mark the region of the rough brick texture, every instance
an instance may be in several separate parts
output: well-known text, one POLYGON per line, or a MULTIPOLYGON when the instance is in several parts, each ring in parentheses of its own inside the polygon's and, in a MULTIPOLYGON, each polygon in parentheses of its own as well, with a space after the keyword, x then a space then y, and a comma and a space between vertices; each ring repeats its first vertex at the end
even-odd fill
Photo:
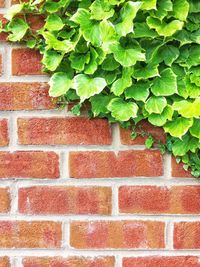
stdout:
POLYGON ((111 197, 112 195, 111 188, 107 187, 33 187, 31 188, 21 188, 19 191, 19 210, 21 213, 36 214, 98 214, 105 215, 111 213, 111 197))
POLYGON ((61 245, 62 232, 61 231, 61 224, 56 222, 40 221, 30 221, 32 222, 24 221, 0 221, 0 248, 59 248, 61 245))
POLYGON ((164 223, 155 221, 97 221, 92 221, 90 222, 72 222, 70 230, 70 242, 71 246, 80 249, 89 248, 93 249, 98 248, 151 248, 164 248, 165 246, 164 235, 165 227, 164 223))
POLYGON ((18 151, 13 153, 5 152, 0 152, 0 178, 55 178, 59 178, 59 168, 58 155, 53 152, 49 152, 33 151, 35 152, 27 151, 29 152, 22 151, 18 151))
POLYGON ((5 119, 0 119, 0 146, 7 146, 9 142, 8 126, 8 121, 5 119))
POLYGON ((114 257, 102 257, 94 258, 76 257, 62 258, 58 257, 50 258, 37 258, 31 257, 33 258, 25 258, 23 261, 23 267, 71 267, 114 267, 114 261, 115 263, 114 257))
POLYGON ((90 120, 86 118, 72 118, 54 118, 48 119, 44 118, 18 119, 18 128, 19 142, 22 144, 48 144, 52 145, 57 144, 68 144, 91 145, 108 145, 112 142, 110 126, 106 120, 96 119, 90 120))
MULTIPOLYGON (((162 156, 158 149, 148 150, 144 146, 146 138, 139 135, 142 130, 148 131, 157 140, 165 142, 166 137, 162 129, 151 125, 146 121, 141 121, 136 129, 138 136, 134 141, 130 138, 131 130, 121 128, 117 125, 110 126, 105 119, 88 119, 87 114, 89 103, 84 106, 80 117, 76 117, 70 112, 75 102, 60 110, 56 99, 51 99, 48 94, 49 87, 48 82, 49 76, 42 72, 41 56, 38 51, 25 48, 19 44, 10 45, 7 41, 7 34, 2 32, 0 36, 1 49, 0 54, 0 267, 194 267, 200 267, 200 185, 198 179, 193 179, 190 173, 183 170, 182 165, 178 165, 173 157, 166 155, 162 156)), ((45 16, 27 14, 27 20, 33 33, 42 27, 45 21, 45 16)), ((19 3, 19 0, 0 0, 0 20, 4 26, 7 20, 2 16, 10 4, 19 3)))
POLYGON ((77 178, 90 178, 113 177, 122 177, 145 176, 159 176, 163 175, 163 170, 162 159, 161 155, 159 151, 152 151, 146 150, 142 151, 138 150, 120 151, 117 155, 113 152, 106 151, 106 152, 93 151, 91 152, 71 152, 69 161, 70 173, 70 177, 77 178))

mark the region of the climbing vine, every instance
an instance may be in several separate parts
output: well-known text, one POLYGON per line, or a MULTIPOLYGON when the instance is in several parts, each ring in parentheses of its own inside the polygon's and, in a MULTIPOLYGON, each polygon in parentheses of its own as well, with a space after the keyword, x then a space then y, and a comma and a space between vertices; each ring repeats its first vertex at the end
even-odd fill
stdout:
POLYGON ((178 162, 184 162, 184 170, 190 170, 193 176, 200 177, 200 2, 196 0, 143 0, 139 1, 115 0, 29 0, 31 1, 13 5, 9 10, 6 16, 8 21, 1 31, 8 32, 8 40, 12 42, 23 42, 30 48, 39 50, 43 57, 42 61, 45 71, 51 74, 49 95, 56 98, 58 103, 64 105, 71 102, 76 103, 72 110, 74 114, 79 115, 82 106, 86 103, 90 117, 106 118, 112 123, 118 122, 123 127, 132 128, 132 138, 136 137, 135 125, 141 120, 146 119, 153 125, 162 127, 167 135, 167 143, 163 144, 148 134, 146 144, 149 149, 156 143, 163 153, 167 151, 176 156, 178 162), (33 31, 26 19, 31 14, 44 17, 44 25, 38 31, 33 31))

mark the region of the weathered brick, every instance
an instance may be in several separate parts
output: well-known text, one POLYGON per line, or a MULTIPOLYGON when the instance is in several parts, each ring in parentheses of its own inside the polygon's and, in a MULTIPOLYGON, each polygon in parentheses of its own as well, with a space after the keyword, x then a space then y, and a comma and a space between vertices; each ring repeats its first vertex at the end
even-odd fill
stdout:
POLYGON ((30 221, 32 222, 24 221, 0 221, 0 248, 61 248, 61 240, 62 236, 61 223, 46 221, 30 221))
POLYGON ((199 267, 200 265, 200 261, 199 263, 198 257, 188 256, 162 256, 164 257, 158 256, 154 256, 150 257, 140 257, 124 258, 123 261, 123 267, 199 267))
POLYGON ((5 119, 0 119, 0 146, 7 146, 9 143, 8 125, 8 121, 5 119))
MULTIPOLYGON (((154 138, 155 140, 160 141, 163 143, 167 142, 166 141, 166 137, 162 128, 158 127, 156 127, 152 125, 146 121, 143 121, 139 123, 136 129, 136 132, 139 134, 143 130, 146 132, 150 133, 154 138)), ((138 135, 136 139, 131 139, 131 131, 130 129, 126 129, 120 128, 120 132, 121 142, 123 145, 141 145, 145 144, 147 137, 141 137, 143 136, 138 135)))
POLYGON ((179 163, 179 164, 177 163, 175 157, 172 157, 171 164, 172 162, 172 177, 185 178, 192 178, 191 172, 189 171, 185 171, 183 168, 183 163, 179 163))
POLYGON ((92 258, 86 257, 88 258, 82 257, 75 257, 63 258, 55 257, 49 258, 51 257, 41 258, 31 257, 29 258, 25 258, 23 261, 23 267, 114 267, 114 261, 115 263, 114 257, 100 257, 92 258))
POLYGON ((55 103, 54 105, 52 101, 48 94, 49 86, 45 83, 0 83, 0 110, 6 111, 7 110, 33 110, 50 109, 55 108, 55 103))
POLYGON ((26 151, 18 151, 13 153, 5 152, 0 152, 0 178, 59 178, 59 167, 58 156, 56 153, 52 152, 30 151, 24 152, 26 151))
POLYGON ((93 221, 87 222, 75 221, 71 223, 70 232, 70 243, 72 247, 80 249, 91 249, 100 248, 104 249, 108 248, 143 248, 147 249, 160 248, 164 248, 165 246, 164 236, 165 228, 165 224, 161 222, 157 221, 93 221))
POLYGON ((109 124, 106 120, 99 119, 95 119, 91 120, 87 118, 75 117, 58 118, 52 118, 18 118, 18 130, 19 142, 26 145, 31 144, 35 145, 38 144, 48 144, 52 145, 59 144, 68 144, 91 145, 107 145, 111 144, 112 140, 111 131, 109 124))
POLYGON ((0 267, 11 267, 9 258, 5 256, 6 257, 0 257, 0 267))
MULTIPOLYGON (((7 37, 7 33, 1 32, 0 35, 0 42, 2 42, 6 41, 7 37)), ((3 27, 7 21, 6 19, 5 19, 3 14, 0 14, 0 22, 2 23, 3 27)), ((2 0, 1 0, 2 2, 4 1, 2 0)))
POLYGON ((9 190, 8 188, 0 188, 0 213, 7 213, 10 209, 10 202, 11 202, 9 190))
POLYGON ((175 186, 167 188, 168 187, 150 186, 122 186, 119 190, 119 206, 120 212, 125 213, 149 213, 154 214, 158 213, 179 214, 200 214, 200 186, 175 186))
POLYGON ((3 61, 2 54, 0 54, 0 77, 3 73, 3 61))
POLYGON ((113 152, 109 151, 102 152, 98 151, 82 152, 71 152, 69 160, 70 173, 70 177, 77 178, 88 178, 119 177, 148 176, 163 176, 163 164, 162 157, 159 151, 139 150, 130 150, 128 151, 120 151, 117 155, 113 152))
POLYGON ((111 214, 112 200, 112 195, 111 188, 107 187, 47 187, 43 186, 41 187, 37 187, 23 188, 19 189, 19 210, 21 213, 36 214, 95 214, 106 215, 111 214))
POLYGON ((180 223, 175 223, 174 228, 174 248, 177 249, 199 249, 200 247, 200 237, 199 239, 200 233, 200 222, 178 222, 180 223))
POLYGON ((39 53, 38 51, 32 49, 22 48, 16 48, 12 50, 12 74, 17 76, 22 75, 41 75, 42 73, 42 65, 41 61, 42 57, 39 53))

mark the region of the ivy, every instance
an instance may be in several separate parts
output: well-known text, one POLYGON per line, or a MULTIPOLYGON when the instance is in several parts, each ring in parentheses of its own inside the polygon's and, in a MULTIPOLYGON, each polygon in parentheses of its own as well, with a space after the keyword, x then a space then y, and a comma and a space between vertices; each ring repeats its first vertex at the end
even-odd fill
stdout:
POLYGON ((72 110, 76 115, 80 115, 81 107, 86 104, 89 109, 89 117, 107 118, 111 123, 119 122, 122 127, 133 127, 132 138, 137 136, 135 125, 141 120, 146 119, 153 125, 163 127, 167 137, 167 141, 164 145, 147 133, 146 146, 151 149, 156 142, 162 153, 166 151, 176 156, 178 162, 183 162, 185 170, 190 170, 194 176, 200 177, 200 6, 196 0, 142 0, 138 1, 114 0, 31 0, 27 2, 18 4, 11 7, 6 16, 8 22, 1 30, 8 33, 8 40, 12 42, 23 42, 30 48, 39 50, 43 57, 42 61, 45 71, 51 74, 49 95, 55 97, 62 106, 70 102, 78 102, 72 110), (33 32, 26 18, 31 13, 45 18, 43 27, 33 32))

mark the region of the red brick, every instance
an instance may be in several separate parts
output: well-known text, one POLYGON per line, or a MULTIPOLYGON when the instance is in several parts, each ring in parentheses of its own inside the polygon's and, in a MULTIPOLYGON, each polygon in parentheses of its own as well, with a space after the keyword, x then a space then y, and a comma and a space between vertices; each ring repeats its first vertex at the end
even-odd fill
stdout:
POLYGON ((120 151, 117 155, 113 152, 109 151, 103 152, 98 151, 82 152, 71 152, 69 160, 70 172, 70 177, 75 178, 89 178, 118 177, 149 176, 163 176, 163 166, 162 157, 159 151, 139 150, 130 150, 128 151, 120 151))
POLYGON ((180 223, 175 223, 174 228, 174 248, 177 249, 199 249, 200 247, 200 222, 178 222, 180 223))
POLYGON ((5 6, 5 0, 0 0, 0 8, 4 8, 5 6))
POLYGON ((0 146, 7 146, 9 143, 8 126, 8 123, 6 119, 0 119, 0 146))
POLYGON ((0 54, 0 77, 2 75, 3 71, 3 63, 2 54, 0 54))
POLYGON ((7 110, 33 110, 50 109, 55 108, 55 103, 54 105, 52 101, 48 94, 49 86, 45 83, 0 83, 0 110, 6 111, 7 110))
POLYGON ((32 257, 28 258, 23 259, 23 267, 114 267, 114 257, 102 257, 92 258, 86 257, 88 258, 82 257, 77 257, 61 258, 57 257, 51 258, 45 257, 47 258, 41 258, 32 257))
POLYGON ((10 262, 8 257, 0 257, 0 267, 11 267, 10 262))
POLYGON ((32 118, 28 119, 24 118, 18 118, 18 130, 19 142, 26 145, 30 144, 34 145, 39 144, 48 144, 52 145, 59 144, 68 144, 91 145, 108 145, 112 143, 112 139, 110 126, 106 120, 99 119, 95 119, 91 120, 87 118, 78 117, 74 118, 73 117, 61 118, 57 118, 32 118))
POLYGON ((44 26, 45 21, 43 20, 46 19, 42 16, 40 15, 34 15, 30 14, 32 15, 27 15, 27 21, 30 26, 33 33, 37 33, 35 32, 40 29, 44 26))
MULTIPOLYGON (((139 123, 136 129, 137 134, 138 133, 141 133, 141 129, 149 133, 153 136, 155 140, 162 141, 160 142, 165 143, 166 141, 166 137, 162 128, 158 127, 156 127, 152 125, 146 121, 143 121, 139 123)), ((123 145, 141 145, 145 144, 147 137, 138 136, 136 139, 132 140, 131 137, 131 132, 133 132, 129 129, 126 129, 120 128, 120 132, 121 142, 123 145)))
POLYGON ((172 157, 171 164, 172 162, 172 177, 185 178, 192 178, 191 172, 189 171, 185 171, 183 168, 183 163, 179 163, 179 164, 177 163, 175 157, 172 157))
POLYGON ((5 152, 0 152, 0 178, 59 178, 59 168, 58 155, 53 152, 30 151, 24 152, 26 151, 18 151, 13 153, 5 152))
POLYGON ((7 188, 0 188, 0 213, 7 213, 10 209, 10 196, 9 189, 7 188))
POLYGON ((25 221, 0 221, 0 248, 61 248, 61 240, 62 236, 61 227, 61 223, 46 221, 33 221, 29 222, 25 221))
POLYGON ((106 215, 111 214, 111 210, 112 206, 111 201, 112 201, 111 197, 112 195, 111 188, 107 187, 47 187, 43 186, 41 187, 21 188, 19 191, 19 210, 21 213, 36 214, 95 214, 106 215))
POLYGON ((77 221, 71 223, 70 232, 70 243, 72 247, 80 249, 91 249, 100 248, 104 249, 108 248, 144 248, 142 249, 164 248, 165 244, 164 237, 165 228, 165 224, 161 222, 155 221, 97 221, 83 222, 77 221))
POLYGON ((151 257, 146 257, 124 258, 123 261, 123 267, 198 267, 200 266, 200 262, 198 261, 198 257, 188 256, 170 256, 172 257, 166 256, 162 256, 164 257, 158 256, 153 256, 151 257))
MULTIPOLYGON (((2 42, 6 41, 7 37, 7 33, 2 32, 1 34, 0 32, 0 42, 1 42, 4 41, 2 42)), ((0 14, 0 21, 4 27, 5 23, 6 25, 7 20, 5 19, 3 14, 0 14)), ((2 2, 4 1, 2 0, 1 0, 2 2)))
POLYGON ((154 214, 158 213, 179 214, 200 214, 200 186, 176 186, 169 188, 165 187, 151 186, 122 186, 119 190, 119 204, 120 212, 125 213, 149 213, 154 214))
POLYGON ((22 48, 17 48, 12 50, 12 74, 15 75, 19 76, 20 75, 41 75, 42 73, 42 62, 41 64, 42 55, 40 55, 38 51, 32 49, 22 48))

